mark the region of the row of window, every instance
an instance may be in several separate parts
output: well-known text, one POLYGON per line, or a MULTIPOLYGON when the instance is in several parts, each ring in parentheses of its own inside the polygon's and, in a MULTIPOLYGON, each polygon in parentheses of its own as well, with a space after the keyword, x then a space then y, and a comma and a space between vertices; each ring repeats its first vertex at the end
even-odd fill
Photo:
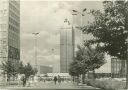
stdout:
POLYGON ((9 24, 9 30, 11 30, 17 33, 19 33, 19 30, 13 26, 9 24))
POLYGON ((0 17, 0 23, 7 23, 7 17, 5 15, 4 17, 0 17))
POLYGON ((5 53, 1 52, 3 53, 0 53, 0 58, 6 58, 7 56, 7 52, 5 53))
MULTIPOLYGON (((8 39, 10 45, 17 47, 19 47, 20 43, 20 40, 17 38, 9 37, 9 41, 8 39)), ((8 38, 0 38, 0 46, 3 45, 1 46, 6 46, 8 44, 7 39, 8 38)))
POLYGON ((20 46, 20 45, 19 41, 15 40, 16 39, 13 40, 9 38, 9 45, 14 47, 19 48, 20 46))
POLYGON ((7 36, 7 32, 1 31, 0 32, 0 38, 6 38, 7 36))
POLYGON ((18 7, 20 4, 20 0, 11 0, 9 1, 18 7))
POLYGON ((9 15, 9 16, 13 17, 13 19, 20 21, 20 17, 14 13, 14 12, 10 10, 9 15))
POLYGON ((17 9, 18 7, 17 8, 13 5, 10 3, 9 4, 9 8, 19 14, 20 14, 20 10, 17 9))
POLYGON ((1 0, 3 1, 0 0, 0 9, 7 9, 8 6, 8 2, 7 4, 6 0, 1 0))
POLYGON ((20 37, 20 34, 15 34, 17 33, 11 32, 9 30, 8 37, 9 38, 12 40, 14 40, 18 41, 20 37))
POLYGON ((9 50, 8 55, 9 58, 19 59, 20 57, 20 51, 16 48, 9 46, 9 50))
POLYGON ((7 41, 5 39, 1 38, 0 39, 0 44, 5 45, 7 45, 7 41))
POLYGON ((10 17, 9 18, 9 22, 18 27, 21 25, 16 21, 10 17))
POLYGON ((0 10, 0 16, 7 16, 7 9, 2 9, 4 10, 0 10))
MULTIPOLYGON (((16 38, 14 39, 10 37, 8 41, 9 41, 9 43, 7 42, 7 38, 6 40, 2 38, 0 38, 0 47, 6 47, 7 45, 8 44, 11 46, 13 46, 17 48, 21 47, 20 46, 20 40, 19 40, 16 38)), ((2 48, 2 49, 6 49, 7 48, 2 48)), ((0 50, 1 50, 1 49, 0 49, 0 50)))
POLYGON ((7 29, 7 24, 0 24, 0 31, 6 31, 7 29))
POLYGON ((13 33, 9 33, 8 36, 10 39, 18 41, 20 37, 17 35, 13 33))

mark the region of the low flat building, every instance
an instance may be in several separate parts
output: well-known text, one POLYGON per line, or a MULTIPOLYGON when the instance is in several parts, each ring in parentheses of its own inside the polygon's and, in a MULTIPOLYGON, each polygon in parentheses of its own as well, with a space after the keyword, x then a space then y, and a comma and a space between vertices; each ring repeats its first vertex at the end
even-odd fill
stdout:
POLYGON ((53 72, 53 68, 49 66, 45 66, 41 65, 37 67, 39 67, 39 74, 43 74, 52 73, 53 72))

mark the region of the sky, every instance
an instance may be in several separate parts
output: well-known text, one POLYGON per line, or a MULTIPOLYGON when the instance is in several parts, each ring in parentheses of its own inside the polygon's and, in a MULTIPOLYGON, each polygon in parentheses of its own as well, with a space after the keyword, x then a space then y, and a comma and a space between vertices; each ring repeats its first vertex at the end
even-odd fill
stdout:
MULTIPOLYGON (((77 15, 73 20, 72 13, 71 11, 74 9, 80 12, 85 8, 87 8, 87 12, 91 9, 102 9, 102 2, 100 1, 70 1, 64 1, 60 0, 56 1, 51 1, 33 0, 21 0, 21 11, 20 15, 21 19, 21 60, 25 63, 29 62, 32 64, 36 63, 35 62, 34 57, 34 35, 31 33, 38 32, 39 34, 37 37, 37 55, 38 64, 40 65, 44 65, 51 66, 56 65, 59 63, 60 57, 59 53, 60 49, 60 30, 62 29, 60 29, 63 24, 64 20, 67 18, 70 22, 71 23, 74 21, 75 24, 79 25, 80 21, 80 15, 77 15), (53 48, 54 50, 54 51, 52 50, 53 48)), ((86 13, 85 12, 85 17, 83 18, 83 22, 85 25, 88 21, 92 21, 92 17, 91 17, 86 13)), ((80 41, 80 36, 76 34, 76 43, 77 45, 80 41)), ((90 38, 89 36, 85 36, 86 39, 90 38)))

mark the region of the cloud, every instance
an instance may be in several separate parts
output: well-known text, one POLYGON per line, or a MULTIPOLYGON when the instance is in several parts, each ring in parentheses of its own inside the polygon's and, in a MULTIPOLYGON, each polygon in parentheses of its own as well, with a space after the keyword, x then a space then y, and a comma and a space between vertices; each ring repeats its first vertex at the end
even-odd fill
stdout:
MULTIPOLYGON (((59 46, 60 40, 60 28, 63 24, 65 18, 67 18, 71 23, 72 21, 72 12, 71 14, 72 9, 75 9, 80 10, 86 6, 89 8, 93 6, 90 5, 94 5, 93 8, 100 7, 100 5, 98 2, 99 5, 95 5, 95 3, 89 2, 91 3, 82 2, 84 1, 79 2, 71 1, 68 2, 64 1, 59 2, 59 1, 52 2, 48 1, 34 0, 21 0, 21 39, 21 60, 25 62, 29 62, 33 64, 34 64, 35 60, 34 62, 34 37, 32 34, 33 32, 37 32, 41 33, 37 36, 37 46, 38 60, 40 64, 45 65, 52 65, 55 61, 55 63, 59 62, 60 56, 59 57, 59 52, 60 44, 59 46), (54 48, 54 52, 50 51, 54 48)), ((79 39, 76 40, 79 42, 79 39)))

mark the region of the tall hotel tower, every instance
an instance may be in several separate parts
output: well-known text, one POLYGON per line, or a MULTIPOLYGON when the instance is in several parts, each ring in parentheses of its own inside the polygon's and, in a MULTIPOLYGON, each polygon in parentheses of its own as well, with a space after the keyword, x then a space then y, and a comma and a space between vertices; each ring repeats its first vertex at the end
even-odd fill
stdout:
POLYGON ((68 24, 70 23, 66 20, 65 19, 63 27, 61 28, 60 35, 60 72, 63 73, 68 73, 69 66, 70 64, 73 60, 74 54, 74 32, 71 25, 68 24))
POLYGON ((14 64, 15 66, 15 62, 19 61, 20 59, 20 1, 18 0, 0 0, 0 64, 1 66, 1 62, 4 61, 10 60, 10 61, 14 62, 14 64))

